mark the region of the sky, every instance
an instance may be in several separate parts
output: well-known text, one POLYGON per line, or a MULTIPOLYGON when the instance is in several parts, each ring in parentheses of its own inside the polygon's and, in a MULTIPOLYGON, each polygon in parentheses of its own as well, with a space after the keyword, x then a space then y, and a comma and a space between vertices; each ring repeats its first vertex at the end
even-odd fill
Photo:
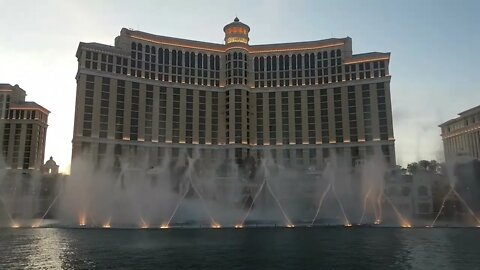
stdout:
POLYGON ((231 22, 235 16, 251 27, 250 44, 293 42, 349 36, 353 39, 353 54, 375 51, 391 53, 390 70, 392 103, 397 163, 404 166, 409 163, 423 159, 443 161, 443 148, 438 125, 456 116, 460 112, 480 104, 480 85, 476 80, 480 74, 478 68, 480 61, 480 15, 480 1, 472 0, 349 0, 247 0, 227 1, 187 0, 183 1, 159 0, 114 1, 90 0, 44 0, 40 1, 0 0, 0 25, 2 29, 0 37, 0 83, 17 84, 27 92, 27 100, 35 101, 50 110, 45 159, 53 156, 63 173, 68 171, 71 159, 71 143, 73 132, 77 63, 75 55, 79 42, 97 42, 112 45, 122 26, 155 34, 218 43, 223 43, 223 26, 231 22))

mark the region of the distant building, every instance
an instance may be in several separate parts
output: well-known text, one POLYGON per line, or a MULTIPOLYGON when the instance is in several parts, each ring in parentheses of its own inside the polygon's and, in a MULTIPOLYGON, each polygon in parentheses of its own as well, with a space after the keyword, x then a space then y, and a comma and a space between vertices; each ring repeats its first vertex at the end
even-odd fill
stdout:
POLYGON ((421 216, 430 215, 434 212, 433 203, 433 193, 432 186, 441 176, 424 172, 420 172, 414 175, 399 175, 385 182, 385 195, 389 197, 396 206, 401 212, 403 214, 410 216, 421 216))
POLYGON ((445 158, 446 162, 453 161, 454 156, 463 155, 467 155, 480 160, 480 106, 475 107, 460 113, 458 117, 450 120, 440 125, 441 131, 441 136, 443 141, 445 158))
POLYGON ((155 166, 165 154, 175 160, 183 150, 189 154, 197 148, 204 159, 246 161, 250 156, 259 160, 268 150, 275 161, 289 167, 320 168, 332 155, 341 156, 353 164, 376 153, 383 155, 391 165, 395 165, 395 152, 391 105, 389 64, 390 53, 373 52, 361 54, 352 54, 352 41, 350 37, 276 44, 249 45, 250 27, 236 19, 224 27, 225 45, 163 36, 123 28, 112 46, 96 43, 80 43, 76 54, 78 61, 76 104, 72 155, 74 160, 82 153, 98 164, 112 156, 118 161, 123 156, 132 156, 131 162, 149 162, 148 166, 155 166), (138 159, 139 154, 149 158, 138 159))
POLYGON ((26 92, 17 85, 4 84, 0 84, 0 146, 6 166, 10 169, 27 170, 39 170, 44 162, 45 144, 49 111, 35 102, 25 101, 26 92))
POLYGON ((54 162, 52 155, 49 160, 43 165, 42 166, 41 170, 43 174, 52 174, 54 175, 59 173, 59 165, 57 165, 55 161, 54 162))

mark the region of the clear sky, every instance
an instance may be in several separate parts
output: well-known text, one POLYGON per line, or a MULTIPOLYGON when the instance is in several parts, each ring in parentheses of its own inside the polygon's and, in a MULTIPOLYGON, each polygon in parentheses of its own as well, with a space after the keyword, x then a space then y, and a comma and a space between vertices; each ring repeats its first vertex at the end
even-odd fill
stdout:
POLYGON ((396 144, 397 162, 402 165, 421 159, 434 159, 443 160, 443 151, 438 124, 456 116, 459 112, 480 104, 480 86, 478 82, 480 57, 480 1, 474 0, 350 0, 276 1, 272 0, 202 1, 176 1, 164 0, 158 1, 44 0, 40 1, 0 0, 0 25, 2 29, 0 37, 0 83, 18 84, 28 93, 27 100, 34 100, 51 111, 47 137, 46 160, 51 154, 64 171, 68 168, 71 157, 71 142, 73 131, 77 62, 75 55, 79 42, 97 42, 112 45, 122 26, 156 34, 219 43, 223 43, 223 26, 232 21, 235 16, 251 27, 250 44, 291 42, 350 36, 353 40, 353 53, 360 53, 374 51, 391 52, 390 72, 392 76, 391 86, 396 144))

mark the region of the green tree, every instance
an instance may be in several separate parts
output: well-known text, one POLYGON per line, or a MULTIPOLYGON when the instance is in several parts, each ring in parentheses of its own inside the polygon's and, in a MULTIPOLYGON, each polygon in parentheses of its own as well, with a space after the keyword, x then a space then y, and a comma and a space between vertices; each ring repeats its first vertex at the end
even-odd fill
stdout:
POLYGON ((442 169, 442 164, 440 163, 435 160, 427 161, 429 160, 421 160, 417 162, 413 162, 407 165, 407 172, 410 174, 414 174, 419 171, 419 170, 436 174, 441 173, 442 169))
POLYGON ((416 162, 414 162, 407 165, 407 171, 408 173, 413 175, 414 174, 418 171, 419 167, 419 164, 416 162))

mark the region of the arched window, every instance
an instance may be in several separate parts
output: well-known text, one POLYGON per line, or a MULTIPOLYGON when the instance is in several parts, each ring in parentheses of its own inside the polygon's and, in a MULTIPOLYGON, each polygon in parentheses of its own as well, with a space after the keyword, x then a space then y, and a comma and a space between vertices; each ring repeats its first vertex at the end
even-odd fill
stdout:
POLYGON ((151 52, 152 54, 156 54, 156 47, 155 46, 151 46, 151 52))
POLYGON ((279 69, 282 70, 284 69, 284 60, 282 55, 280 55, 279 58, 279 69))
POLYGON ((192 69, 193 68, 195 68, 195 53, 192 52, 190 55, 190 60, 192 69))
POLYGON ((310 62, 309 59, 309 55, 307 54, 305 54, 304 57, 305 68, 308 69, 310 68, 310 64, 309 66, 310 62))
POLYGON ((220 58, 217 54, 217 56, 215 56, 215 62, 216 70, 220 70, 220 58))
POLYGON ((145 46, 145 51, 146 53, 150 53, 150 46, 148 45, 145 46))
POLYGON ((271 71, 271 56, 268 56, 267 59, 267 71, 271 71))
POLYGON ((208 59, 208 58, 206 54, 204 54, 203 57, 203 68, 206 69, 208 68, 208 63, 207 65, 208 59))
POLYGON ((341 50, 339 49, 337 49, 336 53, 337 57, 340 57, 341 55, 341 50))
POLYGON ((158 51, 158 62, 159 64, 163 64, 163 61, 164 53, 162 48, 159 48, 158 51))
POLYGON ((211 54, 209 58, 210 62, 210 69, 213 70, 215 69, 215 62, 213 54, 212 56, 211 54))
POLYGON ((330 52, 330 57, 333 58, 335 57, 335 51, 333 50, 331 51, 330 52))
POLYGON ((298 54, 297 57, 297 69, 302 69, 302 58, 300 54, 298 54))
POLYGON ((264 71, 265 62, 265 58, 264 57, 260 57, 260 71, 264 71))
POLYGON ((190 66, 190 54, 187 50, 187 52, 185 52, 185 66, 188 67, 190 66))
POLYGON ((234 51, 233 58, 235 60, 236 60, 238 56, 236 51, 235 53, 234 51))
POLYGON ((284 61, 285 59, 285 70, 289 70, 290 66, 290 60, 288 55, 286 55, 284 61))
POLYGON ((296 55, 292 55, 292 68, 293 70, 297 69, 297 66, 296 55))
POLYGON ((177 63, 177 54, 176 50, 172 50, 172 65, 176 65, 177 63))
POLYGON ((254 57, 254 69, 256 72, 259 71, 259 61, 258 57, 254 57))
POLYGON ((136 50, 137 47, 135 42, 132 42, 131 44, 131 48, 132 50, 136 50))
POLYGON ((314 53, 311 53, 310 56, 310 68, 314 68, 315 66, 315 57, 314 53))
POLYGON ((418 192, 418 196, 428 196, 428 191, 427 187, 423 186, 419 186, 421 187, 418 187, 417 194, 418 192))
POLYGON ((140 43, 138 43, 137 49, 138 51, 142 51, 142 44, 140 43))
POLYGON ((328 54, 325 50, 323 53, 323 57, 324 59, 328 58, 328 54))
POLYGON ((272 70, 277 70, 277 56, 273 56, 272 59, 272 70))
POLYGON ((322 58, 322 54, 323 53, 319 52, 317 54, 317 60, 321 60, 322 58))
POLYGON ((198 54, 197 55, 197 62, 198 68, 202 68, 202 59, 203 55, 200 53, 198 54))
POLYGON ((229 54, 231 53, 227 54, 227 61, 230 61, 231 59, 231 54, 229 54))
POLYGON ((178 66, 182 66, 183 64, 183 53, 182 51, 178 51, 178 57, 177 64, 178 66))
POLYGON ((170 50, 166 49, 164 51, 164 64, 167 64, 168 66, 169 62, 169 51, 170 50))

